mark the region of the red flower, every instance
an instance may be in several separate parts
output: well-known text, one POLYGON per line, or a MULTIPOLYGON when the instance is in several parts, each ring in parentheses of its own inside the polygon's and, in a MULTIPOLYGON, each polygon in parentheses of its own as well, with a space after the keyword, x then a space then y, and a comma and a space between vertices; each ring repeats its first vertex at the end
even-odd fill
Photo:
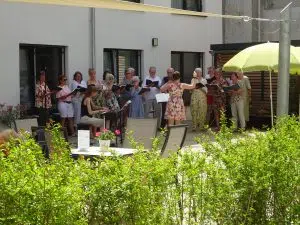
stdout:
POLYGON ((13 108, 13 106, 7 106, 8 111, 11 112, 12 112, 13 108))
POLYGON ((98 137, 100 137, 101 133, 102 132, 96 132, 95 136, 98 137))
POLYGON ((117 136, 121 134, 120 130, 115 130, 115 135, 117 135, 117 136))
POLYGON ((103 132, 108 132, 108 129, 104 128, 106 129, 103 129, 103 132))

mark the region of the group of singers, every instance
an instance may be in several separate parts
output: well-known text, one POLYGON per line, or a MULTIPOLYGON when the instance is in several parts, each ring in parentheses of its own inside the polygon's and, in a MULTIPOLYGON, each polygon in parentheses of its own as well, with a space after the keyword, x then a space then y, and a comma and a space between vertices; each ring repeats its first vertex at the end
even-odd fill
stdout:
MULTIPOLYGON (((183 99, 183 93, 185 89, 191 91, 191 111, 193 128, 194 132, 198 129, 203 130, 213 113, 217 131, 220 127, 220 112, 225 109, 226 101, 226 96, 230 96, 231 110, 235 126, 238 127, 238 121, 242 129, 246 128, 246 123, 249 119, 249 101, 251 93, 251 88, 249 79, 242 74, 232 73, 231 79, 223 79, 221 70, 212 68, 208 68, 208 76, 203 76, 202 68, 196 68, 190 84, 181 83, 181 74, 172 68, 167 68, 167 76, 162 79, 157 75, 155 67, 149 67, 149 75, 141 82, 139 77, 135 73, 135 68, 130 68, 126 69, 124 79, 119 85, 116 84, 114 75, 107 71, 104 72, 102 81, 97 79, 95 69, 88 69, 89 80, 85 83, 81 72, 75 72, 73 79, 70 83, 65 75, 60 75, 58 79, 58 87, 51 91, 46 84, 46 76, 45 71, 41 71, 39 79, 36 86, 36 105, 40 117, 39 124, 45 126, 48 116, 49 110, 52 106, 51 99, 51 95, 54 94, 57 100, 57 107, 60 115, 62 127, 67 122, 70 134, 75 136, 77 124, 86 124, 92 126, 92 134, 95 135, 97 129, 108 125, 104 124, 103 113, 113 112, 117 112, 130 100, 131 102, 129 111, 125 113, 127 116, 135 118, 146 118, 150 116, 158 116, 163 115, 162 126, 164 126, 166 119, 168 125, 175 125, 179 124, 186 119, 186 111, 183 99), (159 105, 156 100, 156 95, 160 93, 168 93, 169 97, 168 102, 159 105), (238 88, 227 88, 232 86, 238 88)), ((109 118, 110 124, 117 123, 117 114, 112 113, 109 118)))

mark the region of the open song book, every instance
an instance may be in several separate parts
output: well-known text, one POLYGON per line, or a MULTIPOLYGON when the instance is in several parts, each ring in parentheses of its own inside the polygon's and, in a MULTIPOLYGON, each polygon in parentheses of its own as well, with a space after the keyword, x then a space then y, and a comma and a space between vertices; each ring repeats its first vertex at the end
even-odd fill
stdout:
POLYGON ((226 93, 227 92, 234 90, 236 91, 236 90, 240 89, 240 86, 237 84, 233 84, 235 85, 228 86, 224 86, 223 89, 226 93))
POLYGON ((159 85, 159 81, 152 81, 147 79, 146 81, 146 85, 150 87, 158 87, 159 85))
POLYGON ((159 93, 161 94, 156 94, 156 99, 157 103, 159 103, 168 102, 170 95, 166 93, 159 93))

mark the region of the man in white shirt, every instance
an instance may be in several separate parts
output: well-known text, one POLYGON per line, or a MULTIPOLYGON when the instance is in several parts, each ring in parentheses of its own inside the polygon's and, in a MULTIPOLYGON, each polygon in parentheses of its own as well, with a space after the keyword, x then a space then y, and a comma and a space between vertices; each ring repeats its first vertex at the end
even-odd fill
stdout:
POLYGON ((242 73, 238 73, 238 75, 239 79, 243 86, 243 90, 242 95, 244 102, 244 111, 245 121, 248 122, 249 120, 249 112, 251 97, 251 86, 249 78, 242 73))
POLYGON ((149 87, 150 89, 150 91, 145 93, 145 116, 146 118, 149 117, 149 112, 150 114, 151 110, 154 110, 154 116, 160 116, 161 108, 158 104, 156 100, 156 94, 160 94, 161 79, 160 77, 156 75, 156 67, 153 67, 153 66, 149 68, 149 76, 146 77, 143 82, 143 87, 149 87), (150 82, 153 82, 151 85, 150 82))

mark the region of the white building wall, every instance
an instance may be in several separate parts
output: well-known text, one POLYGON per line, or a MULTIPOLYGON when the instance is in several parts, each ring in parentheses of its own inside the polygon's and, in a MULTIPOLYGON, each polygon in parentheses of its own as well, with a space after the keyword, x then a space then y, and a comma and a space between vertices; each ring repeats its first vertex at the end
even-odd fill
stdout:
POLYGON ((0 87, 0 102, 5 102, 11 104, 19 104, 20 100, 19 84, 20 80, 19 73, 19 43, 32 44, 36 44, 59 45, 68 47, 67 52, 68 57, 66 67, 67 72, 72 73, 76 70, 87 71, 89 66, 89 10, 85 8, 65 7, 24 4, 6 3, 0 2, 0 73, 1 78, 0 87))
MULTIPOLYGON (((0 102, 5 102, 16 105, 20 102, 19 79, 19 43, 29 44, 58 45, 67 47, 67 53, 66 70, 70 77, 77 70, 82 71, 86 79, 90 61, 89 8, 83 8, 52 6, 0 2, 0 75, 2 79, 0 83, 0 102)), ((114 10, 96 9, 96 68, 100 79, 103 69, 103 48, 138 49, 143 51, 142 64, 142 70, 147 74, 148 67, 153 65, 157 67, 159 76, 164 76, 166 68, 171 65, 171 51, 182 51, 205 52, 205 58, 206 66, 210 65, 211 59, 209 52, 210 44, 222 43, 222 20, 217 18, 202 18, 190 16, 173 15, 139 12, 127 12, 114 10), (151 39, 156 36, 159 40, 159 47, 152 47, 151 39)), ((205 12, 222 13, 222 4, 217 0, 204 0, 205 12)), ((171 6, 171 0, 144 0, 144 3, 167 6, 171 6)))
MULTIPOLYGON (((243 20, 229 19, 224 19, 224 28, 223 26, 224 31, 223 36, 224 34, 224 43, 236 43, 251 42, 252 40, 252 23, 250 22, 244 22, 243 20)), ((243 15, 247 16, 252 17, 252 1, 246 0, 225 0, 223 11, 223 14, 230 15, 239 15, 237 16, 243 15)))
MULTIPOLYGON (((262 39, 265 41, 279 41, 279 27, 280 27, 279 23, 264 23, 262 27, 262 39)), ((296 20, 292 22, 291 23, 291 40, 300 40, 300 7, 293 7, 292 10, 292 20, 296 20)), ((272 9, 270 10, 264 10, 263 13, 264 17, 269 18, 274 18, 280 19, 280 13, 281 9, 272 9)))

